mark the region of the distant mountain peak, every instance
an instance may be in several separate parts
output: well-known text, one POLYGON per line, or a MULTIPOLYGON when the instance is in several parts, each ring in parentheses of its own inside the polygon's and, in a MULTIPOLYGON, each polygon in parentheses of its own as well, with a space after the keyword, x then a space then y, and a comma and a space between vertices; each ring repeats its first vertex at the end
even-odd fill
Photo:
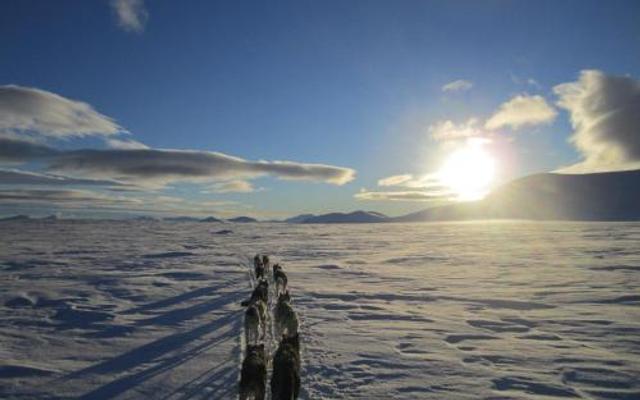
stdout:
POLYGON ((211 216, 198 220, 201 222, 222 222, 221 220, 212 216, 211 216))
POLYGON ((308 218, 302 221, 302 223, 370 223, 385 222, 390 218, 385 215, 380 213, 359 210, 348 213, 343 213, 339 212, 320 215, 308 218))
POLYGON ((245 216, 238 216, 240 217, 236 217, 228 219, 228 221, 238 223, 247 223, 258 222, 258 220, 257 219, 245 216))

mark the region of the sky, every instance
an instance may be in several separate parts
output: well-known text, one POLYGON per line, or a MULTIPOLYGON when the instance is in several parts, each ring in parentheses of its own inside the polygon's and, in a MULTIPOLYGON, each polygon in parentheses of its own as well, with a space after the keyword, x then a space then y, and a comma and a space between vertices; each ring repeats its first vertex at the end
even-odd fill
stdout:
POLYGON ((507 181, 538 172, 583 173, 640 168, 640 1, 321 1, 241 2, 144 0, 62 1, 4 0, 0 10, 0 216, 18 213, 75 217, 139 215, 253 216, 262 219, 279 219, 303 213, 369 210, 398 215, 449 202, 469 200, 507 181))

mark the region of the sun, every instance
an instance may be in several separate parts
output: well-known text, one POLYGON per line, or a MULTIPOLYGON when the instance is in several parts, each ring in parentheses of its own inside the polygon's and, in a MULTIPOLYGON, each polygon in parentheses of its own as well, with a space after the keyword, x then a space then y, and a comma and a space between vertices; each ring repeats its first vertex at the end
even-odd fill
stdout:
POLYGON ((453 192, 459 201, 469 201, 481 199, 487 194, 495 176, 496 163, 494 158, 483 148, 483 143, 477 142, 469 142, 464 147, 457 150, 450 154, 440 169, 437 173, 437 177, 440 183, 453 192))

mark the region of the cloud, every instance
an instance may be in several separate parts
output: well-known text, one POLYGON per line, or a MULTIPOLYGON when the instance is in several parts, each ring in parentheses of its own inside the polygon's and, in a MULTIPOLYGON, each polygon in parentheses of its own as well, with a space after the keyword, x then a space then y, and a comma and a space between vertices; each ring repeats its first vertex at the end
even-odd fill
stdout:
POLYGON ((148 12, 144 5, 144 0, 111 0, 111 5, 117 17, 119 27, 128 32, 133 32, 140 33, 144 30, 148 17, 148 12))
POLYGON ((94 135, 106 136, 119 134, 125 130, 110 118, 99 113, 86 103, 69 99, 44 90, 13 85, 0 86, 0 133, 7 132, 13 133, 18 132, 41 135, 45 137, 64 138, 94 135))
POLYGON ((413 175, 409 174, 405 174, 401 175, 396 175, 385 178, 378 180, 378 186, 397 186, 407 182, 413 180, 413 175))
POLYGON ((626 76, 611 76, 597 70, 583 70, 577 81, 562 84, 554 87, 554 92, 559 96, 558 106, 568 111, 574 131, 569 140, 583 156, 584 160, 574 165, 564 168, 562 172, 589 172, 628 169, 640 167, 640 81, 626 76))
POLYGON ((214 185, 209 192, 216 193, 248 193, 253 192, 256 190, 250 182, 241 180, 233 180, 219 183, 214 185))
POLYGON ((557 115, 557 111, 551 106, 546 101, 542 96, 536 95, 532 96, 526 95, 517 95, 508 101, 502 104, 499 108, 485 123, 485 129, 494 130, 506 127, 516 130, 526 126, 532 126, 552 122, 557 115))
POLYGON ((117 187, 124 186, 122 183, 111 180, 101 180, 74 178, 58 175, 40 173, 15 169, 0 169, 0 185, 25 185, 60 186, 112 186, 117 187))
POLYGON ((37 160, 53 156, 59 153, 59 151, 45 145, 26 140, 17 139, 10 137, 6 137, 0 136, 0 162, 9 162, 11 163, 37 160))
POLYGON ((379 180, 378 185, 382 187, 391 187, 402 188, 405 190, 387 191, 370 191, 366 189, 361 189, 361 191, 353 196, 358 200, 379 201, 404 201, 435 202, 452 200, 454 197, 450 189, 444 186, 434 174, 428 174, 422 177, 416 177, 410 174, 403 174, 388 177, 379 180))
POLYGON ((522 78, 518 76, 511 72, 510 71, 509 75, 513 83, 519 85, 528 85, 536 89, 541 89, 542 86, 539 83, 536 79, 529 77, 531 78, 522 78))
POLYGON ((364 190, 354 195, 357 200, 374 201, 393 201, 424 202, 446 201, 452 199, 452 197, 449 193, 443 192, 417 191, 419 190, 409 191, 395 191, 391 192, 371 191, 364 190))
POLYGON ((123 139, 109 138, 105 140, 107 145, 111 148, 116 149, 149 149, 148 146, 140 142, 130 139, 123 139))
POLYGON ((470 90, 473 86, 473 84, 471 81, 459 79, 448 83, 442 86, 441 90, 444 92, 453 92, 470 90))
POLYGON ((427 174, 420 177, 409 174, 403 174, 401 175, 396 175, 378 180, 378 186, 385 187, 398 187, 410 189, 419 189, 440 190, 443 188, 437 176, 433 174, 427 174))
POLYGON ((263 175, 270 175, 283 179, 321 181, 333 184, 341 185, 350 181, 355 177, 355 171, 347 168, 318 164, 310 164, 287 161, 250 161, 216 152, 185 150, 140 149, 136 150, 79 150, 60 153, 52 159, 49 168, 55 171, 71 171, 87 176, 128 181, 139 181, 150 180, 162 183, 178 180, 196 181, 201 180, 224 180, 242 178, 253 178, 263 175))
POLYGON ((76 176, 121 181, 129 183, 160 185, 175 181, 220 181, 238 179, 250 179, 265 175, 269 175, 282 179, 316 181, 339 185, 345 184, 355 178, 355 171, 349 168, 320 164, 303 163, 288 161, 251 161, 217 152, 189 150, 154 149, 88 149, 61 151, 47 146, 0 136, 0 161, 21 162, 41 160, 46 163, 48 171, 70 173, 76 176))
POLYGON ((0 190, 0 203, 10 203, 17 202, 21 204, 26 202, 31 203, 85 203, 87 202, 114 205, 112 204, 127 204, 136 203, 140 202, 134 199, 119 197, 110 197, 103 194, 84 190, 0 190))
POLYGON ((434 141, 447 141, 463 139, 465 138, 482 136, 485 134, 482 129, 478 128, 479 122, 477 118, 471 118, 462 123, 456 123, 450 120, 439 121, 429 126, 428 131, 434 141))

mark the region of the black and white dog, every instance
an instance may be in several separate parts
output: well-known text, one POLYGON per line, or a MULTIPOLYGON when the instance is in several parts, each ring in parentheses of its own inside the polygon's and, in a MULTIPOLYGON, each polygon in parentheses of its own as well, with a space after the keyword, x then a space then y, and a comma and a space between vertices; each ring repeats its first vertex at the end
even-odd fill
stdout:
POLYGON ((273 371, 271 381, 271 400, 293 400, 298 398, 300 387, 300 347, 298 334, 291 336, 283 336, 273 360, 273 371))
POLYGON ((248 345, 245 358, 242 364, 239 392, 239 400, 246 400, 251 398, 255 400, 264 400, 265 396, 267 370, 264 344, 259 345, 248 345))

